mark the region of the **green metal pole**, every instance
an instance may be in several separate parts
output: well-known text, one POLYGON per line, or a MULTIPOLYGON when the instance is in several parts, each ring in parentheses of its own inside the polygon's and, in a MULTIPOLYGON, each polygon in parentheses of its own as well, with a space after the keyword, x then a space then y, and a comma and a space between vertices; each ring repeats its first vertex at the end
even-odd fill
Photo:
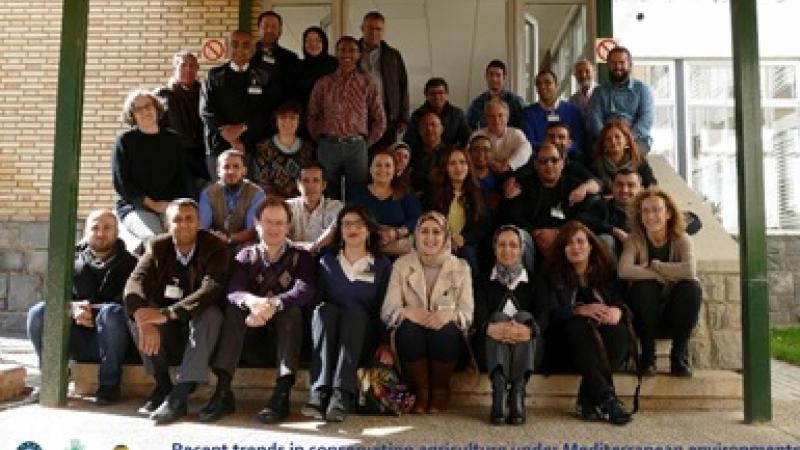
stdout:
POLYGON ((252 11, 252 0, 239 0, 239 29, 242 30, 251 31, 252 11))
MULTIPOLYGON (((613 0, 596 0, 596 37, 610 38, 614 37, 613 24, 613 0)), ((598 79, 598 83, 602 83, 608 81, 608 72, 605 64, 598 61, 596 68, 596 72, 598 79)), ((591 44, 592 51, 594 51, 594 40, 591 44)))
POLYGON ((60 406, 66 404, 68 346, 71 321, 70 313, 76 222, 77 201, 84 86, 89 0, 64 0, 63 5, 55 131, 55 142, 52 175, 47 277, 43 343, 41 404, 48 406, 60 406))
POLYGON ((736 0, 730 2, 731 12, 736 131, 740 245, 740 262, 742 305, 743 385, 745 421, 749 423, 769 421, 772 417, 770 375, 769 327, 765 228, 762 137, 761 132, 762 123, 760 97, 758 37, 756 0, 736 0))

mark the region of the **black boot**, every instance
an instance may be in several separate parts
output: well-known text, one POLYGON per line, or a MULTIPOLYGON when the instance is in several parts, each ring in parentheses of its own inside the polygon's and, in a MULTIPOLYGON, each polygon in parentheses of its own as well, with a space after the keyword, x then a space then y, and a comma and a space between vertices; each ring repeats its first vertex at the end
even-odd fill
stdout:
POLYGON ((95 396, 95 404, 99 406, 105 406, 110 405, 116 403, 120 400, 121 395, 120 386, 118 385, 100 385, 97 390, 95 396))
POLYGON ((319 420, 324 420, 330 397, 329 388, 323 388, 319 390, 311 390, 309 396, 309 400, 301 409, 301 415, 319 420))
POLYGON ((187 415, 188 394, 195 389, 197 383, 185 382, 181 382, 176 385, 169 394, 161 405, 150 415, 150 419, 154 420, 157 425, 161 425, 174 422, 187 415))
POLYGON ((670 373, 675 376, 684 377, 692 377, 693 374, 689 358, 688 345, 688 339, 674 339, 670 353, 670 373))
POLYGON ((173 388, 172 383, 168 374, 161 374, 163 375, 156 374, 156 384, 153 390, 146 400, 144 404, 139 408, 138 412, 142 414, 150 414, 160 407, 173 388))
POLYGON ((652 377, 656 375, 657 371, 655 349, 655 341, 651 339, 641 339, 640 369, 642 376, 652 377))
POLYGON ((624 425, 628 423, 632 420, 632 416, 627 412, 623 410, 621 404, 616 396, 612 395, 601 405, 601 409, 609 423, 616 425, 624 425))
POLYGON ((507 416, 508 390, 506 378, 500 369, 493 371, 491 377, 490 377, 492 385, 492 403, 490 417, 490 422, 495 425, 500 425, 505 424, 507 416))
POLYGON ((218 420, 225 415, 233 413, 235 410, 235 396, 230 388, 218 385, 208 404, 201 409, 198 414, 198 419, 202 422, 213 422, 218 420))
POLYGON ((583 379, 578 392, 577 404, 576 406, 581 417, 586 421, 597 421, 601 420, 601 415, 599 409, 585 391, 583 379))
POLYGON ((512 381, 509 396, 509 413, 507 423, 513 425, 520 425, 525 423, 526 419, 526 414, 525 401, 527 380, 524 376, 520 378, 512 381))

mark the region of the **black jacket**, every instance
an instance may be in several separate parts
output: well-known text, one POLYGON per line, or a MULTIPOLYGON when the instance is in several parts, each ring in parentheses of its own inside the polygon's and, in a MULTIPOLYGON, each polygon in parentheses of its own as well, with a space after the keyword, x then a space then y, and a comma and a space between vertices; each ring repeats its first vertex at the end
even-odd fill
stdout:
MULTIPOLYGON (((439 117, 443 126, 442 142, 448 146, 467 146, 471 131, 468 125, 463 111, 448 102, 444 107, 439 117)), ((404 140, 410 147, 414 148, 421 145, 421 138, 419 132, 419 122, 423 115, 431 110, 430 105, 426 102, 412 113, 410 121, 408 125, 408 129, 404 135, 404 140)))
MULTIPOLYGON (((401 122, 408 123, 409 117, 409 101, 408 80, 406 68, 400 52, 383 41, 381 41, 381 48, 380 61, 383 89, 381 93, 383 100, 387 123, 390 122, 401 122)), ((359 45, 362 50, 362 58, 364 54, 364 44, 363 39, 359 41, 359 45)))
POLYGON ((110 303, 122 303, 122 297, 123 289, 128 278, 137 263, 137 259, 127 251, 122 240, 118 239, 115 243, 114 254, 100 264, 94 264, 92 253, 87 243, 76 244, 73 279, 73 300, 88 300, 91 304, 110 303))
POLYGON ((611 234, 613 228, 618 228, 630 233, 630 227, 626 211, 618 206, 613 199, 595 201, 578 214, 576 218, 586 225, 590 230, 596 234, 611 234))
POLYGON ((540 275, 528 273, 529 281, 519 283, 513 291, 509 289, 496 280, 490 280, 490 274, 483 276, 476 282, 474 294, 474 327, 477 335, 485 336, 490 317, 492 313, 502 310, 505 304, 505 299, 511 295, 517 309, 526 311, 532 314, 536 323, 535 328, 541 334, 547 329, 552 311, 555 307, 554 298, 547 283, 540 275))

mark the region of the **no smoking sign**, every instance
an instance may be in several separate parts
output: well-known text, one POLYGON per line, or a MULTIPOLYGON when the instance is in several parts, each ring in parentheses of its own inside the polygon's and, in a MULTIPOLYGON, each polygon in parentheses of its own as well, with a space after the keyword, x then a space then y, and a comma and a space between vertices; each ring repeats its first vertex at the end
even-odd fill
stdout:
POLYGON ((204 38, 201 47, 201 55, 204 60, 210 63, 214 63, 219 61, 226 55, 226 46, 224 38, 204 38))
POLYGON ((614 38, 597 38, 595 45, 595 54, 597 61, 605 63, 607 60, 608 53, 615 47, 619 46, 619 41, 614 38))

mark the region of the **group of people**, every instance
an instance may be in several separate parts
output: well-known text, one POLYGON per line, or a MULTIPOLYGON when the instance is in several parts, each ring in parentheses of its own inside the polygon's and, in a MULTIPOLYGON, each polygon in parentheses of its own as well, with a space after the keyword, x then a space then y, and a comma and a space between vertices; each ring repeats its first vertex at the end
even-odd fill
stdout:
MULTIPOLYGON (((362 38, 340 37, 331 58, 324 30, 313 26, 303 33, 303 59, 278 45, 282 24, 281 16, 270 10, 258 17, 259 42, 244 30, 229 35, 229 62, 211 69, 202 82, 197 81, 198 60, 188 51, 175 54, 173 79, 157 92, 134 90, 124 102, 122 120, 131 127, 116 139, 112 157, 113 184, 119 196, 115 211, 97 209, 87 217, 84 238, 76 249, 71 350, 77 360, 100 360, 97 403, 106 404, 119 400, 121 371, 133 342, 156 386, 141 408, 157 423, 169 423, 187 415, 187 397, 214 372, 215 392, 197 416, 203 422, 215 421, 237 409, 232 384, 238 366, 274 364, 278 371, 274 391, 257 418, 264 423, 278 423, 288 416, 305 334, 310 334, 310 389, 303 415, 338 422, 354 410, 358 394, 357 369, 373 360, 398 367, 415 397, 413 413, 435 413, 448 409, 452 372, 473 364, 488 374, 492 388, 491 424, 524 424, 527 383, 534 372, 572 371, 583 375, 576 402, 582 418, 624 424, 632 420, 615 393, 612 374, 633 356, 640 375, 656 375, 655 339, 671 338, 670 373, 677 376, 692 376, 688 343, 697 322, 702 296, 683 215, 670 195, 659 188, 647 160, 654 104, 648 87, 631 76, 631 54, 619 46, 608 55, 609 82, 594 86, 591 63, 583 59, 574 66, 580 88, 568 103, 559 99, 557 75, 545 68, 535 76, 539 102, 529 105, 505 88, 506 64, 496 59, 486 66, 487 91, 475 98, 466 113, 448 102, 448 83, 433 77, 424 86, 426 102, 409 116, 408 79, 401 54, 383 40, 386 19, 378 12, 369 12, 361 22, 362 38), (119 237, 121 229, 140 241, 138 262, 119 237), (179 365, 174 381, 167 368, 179 365)), ((29 310, 28 332, 40 355, 44 303, 29 310)))

